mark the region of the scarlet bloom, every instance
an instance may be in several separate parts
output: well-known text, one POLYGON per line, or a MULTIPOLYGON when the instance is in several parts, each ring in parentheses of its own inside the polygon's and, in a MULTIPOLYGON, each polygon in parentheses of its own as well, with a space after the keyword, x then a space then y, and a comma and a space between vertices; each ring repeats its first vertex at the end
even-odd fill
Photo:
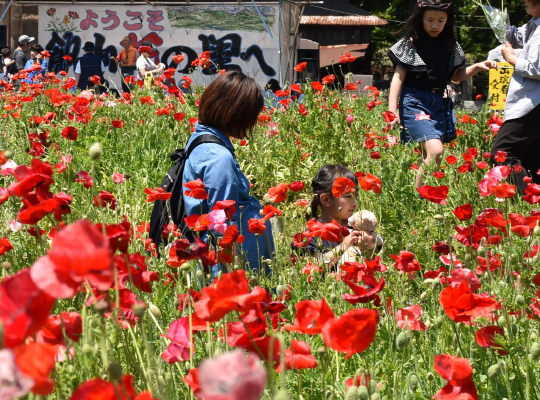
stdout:
POLYGON ((45 396, 53 392, 54 386, 54 381, 49 376, 55 366, 57 351, 56 347, 45 343, 28 343, 17 347, 13 350, 15 357, 16 363, 20 371, 25 375, 33 379, 34 385, 32 388, 32 392, 39 395, 45 396))
POLYGON ((494 195, 499 198, 511 198, 515 196, 516 192, 516 187, 517 186, 506 183, 502 183, 498 185, 494 185, 490 187, 491 190, 494 195))
POLYGON ((387 123, 389 123, 397 119, 397 115, 390 111, 386 111, 382 113, 384 120, 387 123))
POLYGON ((357 85, 354 83, 347 83, 344 88, 346 90, 352 91, 356 91, 357 89, 357 85))
MULTIPOLYGON (((317 368, 317 362, 315 358, 311 353, 311 348, 306 342, 292 339, 290 348, 285 350, 285 369, 302 369, 317 368)), ((278 368, 277 372, 281 372, 284 368, 283 364, 278 368)))
POLYGON ((143 192, 147 194, 146 201, 147 202, 153 202, 157 200, 165 200, 165 201, 171 198, 172 194, 173 193, 167 192, 165 192, 163 188, 159 187, 158 187, 154 189, 150 188, 145 188, 143 192))
POLYGON ((317 91, 322 91, 324 87, 323 86, 319 81, 312 81, 311 84, 312 89, 313 89, 317 91))
POLYGON ((396 269, 404 273, 408 273, 410 278, 413 278, 416 271, 421 271, 422 267, 419 262, 415 258, 415 254, 411 252, 402 250, 397 256, 393 254, 391 256, 395 261, 395 265, 396 269))
POLYGON ((478 400, 476 388, 472 379, 472 368, 468 359, 462 358, 447 354, 435 356, 434 363, 434 368, 442 377, 448 381, 447 385, 441 389, 438 393, 433 396, 433 399, 442 399, 449 400, 453 399, 470 400, 478 400))
POLYGON ((80 172, 76 174, 76 177, 75 182, 82 183, 84 188, 91 188, 93 185, 93 180, 91 176, 85 171, 80 171, 80 172))
POLYGON ((87 220, 81 220, 70 225, 63 229, 54 237, 49 254, 38 259, 31 268, 31 277, 38 287, 51 296, 57 298, 68 298, 74 295, 79 288, 80 284, 86 281, 92 286, 99 290, 107 290, 112 287, 114 280, 112 264, 112 256, 108 241, 97 227, 87 220))
POLYGON ((349 192, 354 193, 356 190, 356 185, 351 179, 341 176, 336 178, 333 184, 332 189, 332 195, 337 198, 341 198, 344 194, 349 192))
POLYGON ((64 344, 64 332, 69 339, 75 342, 78 342, 82 333, 82 320, 81 315, 77 312, 63 312, 59 315, 53 315, 49 316, 45 325, 39 332, 37 336, 39 340, 52 345, 64 344))
POLYGON ((284 328, 289 331, 294 331, 312 335, 321 333, 323 327, 327 321, 335 317, 333 311, 332 312, 324 297, 321 301, 307 300, 300 301, 295 305, 296 313, 295 319, 293 325, 288 325, 284 328))
POLYGON ((369 347, 375 336, 378 315, 377 311, 369 309, 353 309, 340 317, 329 320, 324 326, 322 330, 322 338, 326 345, 339 352, 347 353, 345 358, 349 358, 354 354, 362 352, 369 347))
POLYGON ((456 207, 453 211, 452 209, 453 214, 461 221, 469 220, 472 216, 472 204, 468 203, 461 206, 456 207))
POLYGON ((296 72, 303 73, 305 70, 307 66, 307 62, 302 62, 298 64, 297 64, 294 69, 296 72))
POLYGON ((94 75, 88 79, 95 85, 100 85, 101 83, 101 78, 99 76, 95 75, 94 75))
POLYGON ((496 326, 487 326, 475 332, 476 341, 479 346, 486 348, 491 348, 495 350, 502 355, 506 355, 508 354, 501 345, 497 343, 496 335, 503 336, 504 332, 500 327, 496 326))
POLYGON ((0 256, 13 249, 13 247, 11 243, 7 237, 2 237, 4 238, 0 238, 0 256))
POLYGON ((448 286, 441 291, 439 301, 449 318, 455 322, 459 322, 470 323, 472 319, 483 316, 489 316, 491 312, 498 308, 499 304, 495 299, 489 296, 485 296, 474 294, 471 290, 467 280, 463 280, 459 286, 455 287, 448 286))
POLYGON ((346 227, 342 227, 340 224, 335 221, 328 223, 322 223, 315 219, 311 219, 307 224, 308 228, 308 235, 311 237, 320 237, 324 241, 328 241, 338 243, 342 241, 344 237, 348 235, 348 230, 346 227))
POLYGON ((206 187, 203 183, 199 177, 196 180, 185 183, 182 185, 188 189, 184 193, 186 196, 195 198, 196 199, 203 200, 208 199, 208 195, 206 191, 206 187))
POLYGON ((111 210, 115 210, 116 206, 116 200, 114 196, 114 195, 109 192, 101 190, 100 191, 99 195, 95 196, 94 199, 94 204, 96 207, 100 207, 104 208, 108 206, 111 210))
POLYGON ((438 204, 446 205, 446 199, 449 191, 449 187, 444 185, 435 187, 433 186, 425 185, 417 188, 418 193, 425 199, 438 204))
POLYGON ((219 241, 218 245, 223 248, 227 248, 231 247, 234 243, 239 242, 237 243, 242 243, 245 239, 243 235, 239 235, 238 227, 235 225, 230 225, 225 231, 222 236, 221 240, 219 241))
POLYGON ((175 362, 189 360, 190 356, 191 339, 190 338, 191 335, 189 321, 189 317, 183 317, 172 322, 169 327, 166 336, 171 342, 166 350, 161 355, 162 359, 170 364, 177 363, 175 362))
POLYGON ((263 208, 264 219, 269 219, 276 216, 282 216, 282 211, 273 206, 269 204, 263 208))
POLYGON ((335 79, 335 75, 331 74, 323 77, 321 81, 322 83, 322 84, 326 85, 334 83, 335 79))
POLYGON ((203 295, 201 299, 194 303, 194 309, 200 319, 212 322, 219 320, 229 312, 235 310, 240 311, 244 311, 250 308, 254 303, 263 301, 266 297, 266 290, 257 285, 250 293, 248 282, 244 270, 239 270, 224 274, 221 278, 217 279, 209 286, 203 289, 203 295))
POLYGON ((397 311, 396 315, 396 319, 398 327, 408 330, 426 330, 427 326, 420 320, 422 313, 421 305, 417 304, 409 307, 403 308, 397 311))
POLYGON ((62 130, 61 135, 65 138, 69 140, 73 140, 73 141, 77 140, 78 134, 78 129, 72 126, 67 126, 62 130))
POLYGON ((257 235, 261 235, 265 232, 266 228, 266 222, 265 218, 255 219, 257 218, 251 218, 248 222, 248 229, 250 233, 257 235))
POLYGON ((356 56, 352 56, 350 52, 348 52, 341 56, 340 55, 339 63, 350 63, 354 62, 357 58, 356 56))
POLYGON ((124 124, 122 120, 117 118, 111 122, 111 125, 115 128, 119 128, 123 127, 124 124))
POLYGON ((277 203, 285 201, 287 198, 288 185, 284 183, 281 183, 277 185, 268 189, 268 191, 265 197, 266 197, 272 202, 277 203))
POLYGON ((305 187, 305 183, 302 181, 295 181, 288 185, 287 185, 289 189, 290 190, 294 192, 300 191, 301 190, 305 187))
POLYGON ((368 173, 363 176, 359 178, 359 184, 361 188, 365 191, 368 191, 373 190, 374 193, 379 194, 381 193, 382 185, 381 179, 369 173, 368 173))
POLYGON ((115 383, 109 382, 100 378, 95 378, 85 382, 78 386, 73 393, 70 400, 87 400, 91 399, 110 400, 155 400, 149 391, 142 392, 137 395, 135 394, 134 379, 132 375, 124 375, 120 381, 115 383))
POLYGON ((180 64, 184 59, 184 55, 180 54, 177 54, 172 57, 173 62, 176 64, 180 64))
POLYGON ((371 275, 367 275, 363 277, 363 281, 366 285, 367 289, 363 286, 357 285, 349 281, 346 281, 347 286, 355 293, 353 294, 345 294, 341 297, 350 304, 367 303, 373 300, 375 305, 377 305, 381 302, 377 294, 384 288, 385 284, 384 278, 382 278, 377 282, 375 278, 371 275))

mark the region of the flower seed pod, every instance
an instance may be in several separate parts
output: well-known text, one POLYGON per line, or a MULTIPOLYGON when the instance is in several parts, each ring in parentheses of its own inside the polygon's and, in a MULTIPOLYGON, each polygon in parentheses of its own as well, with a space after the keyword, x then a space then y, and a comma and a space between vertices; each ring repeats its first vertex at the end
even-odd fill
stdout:
POLYGON ((123 373, 122 366, 119 364, 114 362, 108 365, 108 372, 111 379, 111 380, 116 381, 120 381, 122 378, 123 373))
POLYGON ((101 144, 99 143, 95 143, 89 148, 88 152, 90 159, 94 160, 95 161, 99 160, 103 154, 103 150, 101 144))
POLYGON ((525 297, 522 295, 517 295, 516 298, 516 302, 517 304, 522 306, 527 304, 525 297))
POLYGON ((146 305, 143 303, 138 303, 134 305, 133 304, 132 309, 136 317, 140 318, 143 317, 144 314, 146 310, 146 305))
POLYGON ((2 269, 6 269, 6 270, 11 268, 11 263, 9 261, 5 261, 1 263, 1 267, 2 269))
POLYGON ((345 396, 345 400, 359 400, 360 398, 358 392, 358 387, 354 386, 351 386, 347 391, 345 396))
POLYGON ((13 152, 11 150, 8 150, 4 151, 4 157, 9 160, 11 160, 13 157, 13 152))
POLYGON ((272 399, 273 400, 290 400, 290 397, 286 390, 282 389, 280 389, 274 396, 272 399))

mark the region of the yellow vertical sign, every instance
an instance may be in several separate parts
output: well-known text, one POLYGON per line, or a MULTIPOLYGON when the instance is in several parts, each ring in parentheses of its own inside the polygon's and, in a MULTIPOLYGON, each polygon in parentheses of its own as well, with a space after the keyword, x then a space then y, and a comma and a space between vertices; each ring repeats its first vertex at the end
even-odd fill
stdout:
POLYGON ((514 67, 509 63, 503 62, 498 62, 498 70, 490 69, 489 74, 489 99, 492 110, 504 110, 507 92, 511 77, 514 71, 514 67))

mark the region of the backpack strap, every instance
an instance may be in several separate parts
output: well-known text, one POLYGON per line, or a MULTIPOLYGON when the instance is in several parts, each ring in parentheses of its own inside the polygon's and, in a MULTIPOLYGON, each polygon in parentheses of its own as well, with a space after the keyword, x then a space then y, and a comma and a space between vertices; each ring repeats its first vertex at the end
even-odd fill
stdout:
MULTIPOLYGON (((186 159, 190 157, 191 152, 199 145, 205 143, 213 143, 218 144, 226 148, 233 156, 235 158, 234 154, 225 144, 225 143, 216 136, 211 134, 202 134, 195 138, 189 146, 185 148, 185 155, 186 159)), ((174 161, 179 158, 180 154, 178 149, 170 155, 171 160, 174 161)))

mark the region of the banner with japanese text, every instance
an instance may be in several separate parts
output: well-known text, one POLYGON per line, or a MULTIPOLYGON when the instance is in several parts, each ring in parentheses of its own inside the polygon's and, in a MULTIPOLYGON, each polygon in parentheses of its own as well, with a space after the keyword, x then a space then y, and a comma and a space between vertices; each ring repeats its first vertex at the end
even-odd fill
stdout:
POLYGON ((256 7, 252 5, 181 5, 177 6, 125 5, 93 5, 63 4, 51 5, 39 5, 39 42, 51 55, 49 70, 57 72, 65 69, 72 76, 78 59, 84 54, 82 48, 87 40, 95 44, 96 54, 101 56, 106 68, 105 77, 120 87, 119 66, 112 58, 117 56, 121 49, 120 41, 127 36, 136 48, 144 42, 151 42, 154 48, 150 54, 156 63, 162 62, 168 67, 177 67, 176 77, 177 81, 184 75, 188 75, 198 84, 207 84, 218 73, 218 69, 240 69, 263 85, 273 78, 279 79, 279 53, 276 47, 278 41, 279 5, 265 5, 256 7), (203 51, 210 51, 213 66, 206 69, 193 71, 192 63, 203 51), (184 55, 184 59, 178 66, 173 60, 173 55, 184 55))
POLYGON ((491 69, 489 72, 489 102, 490 100, 492 110, 504 110, 506 102, 506 98, 509 84, 514 71, 513 65, 505 62, 498 62, 498 69, 491 69))

